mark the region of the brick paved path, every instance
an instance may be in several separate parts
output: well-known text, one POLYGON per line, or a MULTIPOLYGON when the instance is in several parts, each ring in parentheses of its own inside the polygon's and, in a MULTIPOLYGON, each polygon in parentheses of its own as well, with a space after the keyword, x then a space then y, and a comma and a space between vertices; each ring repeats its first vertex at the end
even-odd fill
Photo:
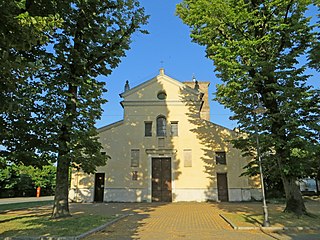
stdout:
POLYGON ((134 214, 110 226, 103 231, 88 237, 88 239, 112 239, 121 240, 130 239, 153 240, 158 240, 162 239, 169 240, 184 239, 207 240, 218 240, 220 239, 225 240, 229 239, 244 240, 257 240, 278 239, 273 236, 263 233, 260 231, 237 231, 232 229, 219 215, 220 211, 214 204, 206 203, 172 203, 164 205, 157 205, 153 208, 149 208, 147 211, 140 209, 134 214))

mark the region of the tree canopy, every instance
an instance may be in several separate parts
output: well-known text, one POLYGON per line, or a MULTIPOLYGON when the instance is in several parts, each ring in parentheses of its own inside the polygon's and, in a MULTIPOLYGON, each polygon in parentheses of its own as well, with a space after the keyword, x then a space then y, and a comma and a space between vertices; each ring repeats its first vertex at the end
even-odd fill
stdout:
POLYGON ((3 11, 8 24, 3 26, 3 39, 15 39, 16 41, 8 40, 1 49, 4 53, 0 67, 6 71, 3 79, 8 80, 8 84, 1 84, 1 88, 5 90, 2 98, 7 101, 6 106, 1 111, 1 123, 4 127, 0 142, 5 148, 1 151, 2 155, 14 162, 35 165, 43 165, 50 161, 57 161, 57 176, 55 200, 53 217, 61 217, 69 215, 68 202, 68 187, 69 167, 73 166, 81 169, 88 173, 93 173, 97 167, 105 164, 108 157, 100 153, 101 145, 98 140, 95 124, 96 120, 100 118, 102 113, 101 105, 107 101, 103 97, 105 83, 96 78, 101 75, 108 76, 130 49, 131 35, 137 32, 147 33, 140 28, 147 23, 148 18, 137 0, 91 0, 47 1, 21 0, 13 2, 7 7, 2 0, 3 11))
POLYGON ((38 157, 35 162, 35 145, 40 149, 41 141, 37 141, 37 129, 32 114, 35 110, 36 94, 41 91, 38 87, 31 82, 31 78, 39 68, 39 63, 45 56, 45 51, 41 48, 49 42, 50 36, 57 27, 61 26, 62 20, 56 10, 55 1, 28 1, 24 0, 16 1, 8 1, 0 0, 0 7, 1 17, 0 24, 0 68, 1 72, 0 81, 0 123, 1 127, 0 144, 5 147, 0 149, 0 155, 7 157, 16 162, 23 160, 31 164, 39 165, 43 164, 46 160, 40 161, 38 157))
MULTIPOLYGON (((241 149, 245 155, 256 156, 255 127, 258 127, 261 148, 263 156, 263 167, 266 172, 281 177, 287 200, 286 210, 301 214, 306 212, 299 189, 295 182, 299 178, 309 175, 310 171, 319 150, 319 110, 320 104, 319 89, 308 85, 307 81, 309 77, 306 72, 308 62, 304 61, 307 57, 308 51, 316 46, 318 29, 310 23, 310 18, 305 15, 308 8, 312 5, 312 1, 306 0, 272 0, 268 1, 256 0, 201 0, 197 1, 185 0, 177 6, 177 13, 184 23, 190 26, 192 40, 206 47, 207 57, 213 60, 217 74, 223 83, 218 85, 216 99, 234 113, 232 119, 237 121, 240 131, 247 137, 241 137, 233 142, 236 147, 241 149), (254 122, 254 110, 260 101, 267 110, 263 115, 258 115, 254 122)), ((257 159, 249 164, 248 169, 249 173, 257 174, 257 159)))
POLYGON ((33 166, 19 165, 5 161, 4 159, 0 158, 0 163, 6 165, 0 168, 0 197, 23 197, 25 196, 32 197, 36 196, 36 188, 41 186, 41 195, 50 195, 54 193, 56 168, 53 164, 47 165, 40 168, 34 167, 33 166))

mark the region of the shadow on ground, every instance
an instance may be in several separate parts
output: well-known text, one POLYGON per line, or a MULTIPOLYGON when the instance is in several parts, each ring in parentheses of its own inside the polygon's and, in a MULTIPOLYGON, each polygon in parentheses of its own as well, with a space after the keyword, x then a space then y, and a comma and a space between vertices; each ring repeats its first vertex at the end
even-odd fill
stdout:
MULTIPOLYGON (((80 215, 91 216, 97 216, 128 215, 128 216, 109 226, 101 231, 87 237, 86 239, 119 239, 123 240, 140 239, 149 239, 153 231, 157 231, 158 239, 167 239, 162 237, 169 233, 161 232, 164 227, 168 227, 168 224, 160 218, 170 219, 169 228, 171 239, 191 239, 193 233, 188 226, 183 225, 183 221, 189 224, 193 223, 193 228, 197 232, 196 239, 238 239, 236 240, 245 239, 273 239, 290 240, 288 239, 300 240, 309 239, 307 240, 320 239, 320 231, 308 230, 299 231, 297 230, 281 231, 276 233, 268 232, 263 233, 259 230, 252 231, 234 230, 221 220, 216 219, 217 229, 208 229, 208 227, 194 224, 194 220, 199 216, 200 212, 193 210, 201 205, 206 212, 210 212, 209 218, 216 218, 220 213, 229 214, 235 213, 238 214, 248 214, 246 220, 248 224, 255 224, 251 216, 262 214, 262 206, 260 202, 214 203, 196 203, 191 203, 74 203, 70 204, 70 210, 74 216, 80 215), (208 234, 213 237, 203 237, 204 231, 208 234), (171 226, 171 215, 173 219, 173 223, 171 226), (178 214, 172 213, 178 210, 178 214), (190 214, 185 214, 188 210, 190 214), (150 228, 155 229, 150 232, 150 228), (158 225, 161 221, 162 226, 158 225), (160 211, 162 215, 157 214, 160 211), (179 228, 175 227, 180 224, 179 228), (145 236, 149 238, 142 238, 145 236)), ((307 200, 306 204, 309 211, 320 215, 320 200, 307 200)), ((271 216, 275 213, 279 214, 284 208, 284 204, 268 204, 269 209, 271 216)), ((42 208, 32 208, 34 209, 25 210, 25 214, 45 214, 42 208)), ((27 219, 30 226, 36 224, 31 217, 27 219)), ((273 218, 271 220, 273 224, 277 222, 277 219, 273 218)), ((47 210, 49 214, 51 210, 49 206, 47 210)), ((10 212, 5 214, 10 218, 10 212)), ((22 211, 20 216, 16 218, 22 217, 22 211)), ((6 222, 11 220, 4 219, 6 222)), ((18 232, 13 233, 17 236, 18 232)), ((32 234, 32 228, 29 233, 32 234)), ((68 228, 68 226, 61 226, 63 227, 68 228)))
MULTIPOLYGON (((299 218, 293 214, 282 213, 285 208, 285 203, 267 203, 271 226, 278 227, 288 227, 288 229, 279 231, 275 231, 270 235, 275 239, 317 240, 320 240, 320 197, 315 198, 305 198, 305 203, 310 216, 304 216, 299 218)), ((215 207, 219 208, 225 215, 232 214, 242 215, 245 216, 241 219, 245 221, 244 226, 261 226, 263 217, 263 210, 261 202, 224 202, 222 203, 210 203, 215 207), (255 218, 261 219, 258 222, 255 218)), ((266 230, 266 234, 272 233, 266 230)))
POLYGON ((150 214, 160 207, 167 205, 167 203, 97 203, 95 204, 87 204, 73 205, 73 211, 77 212, 84 212, 88 214, 110 214, 114 215, 119 214, 128 215, 127 217, 120 220, 101 231, 87 237, 85 240, 93 239, 97 240, 104 239, 112 240, 119 239, 124 240, 135 239, 139 239, 138 233, 141 228, 145 225, 144 220, 150 217, 150 214))

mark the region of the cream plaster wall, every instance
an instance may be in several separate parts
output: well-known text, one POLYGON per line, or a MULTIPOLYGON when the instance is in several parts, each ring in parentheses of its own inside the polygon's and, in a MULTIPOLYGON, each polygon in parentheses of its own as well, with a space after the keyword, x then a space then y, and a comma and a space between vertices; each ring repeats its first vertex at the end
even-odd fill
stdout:
MULTIPOLYGON (((125 201, 129 202, 140 201, 151 201, 151 157, 171 157, 172 163, 172 185, 173 201, 196 201, 217 200, 217 192, 216 173, 227 173, 229 190, 229 201, 251 200, 251 191, 255 188, 247 177, 240 177, 243 168, 246 164, 247 160, 241 157, 240 152, 232 147, 227 141, 235 137, 237 133, 200 118, 200 110, 202 105, 201 94, 181 83, 167 76, 162 73, 156 77, 122 94, 124 111, 124 120, 115 124, 100 129, 99 137, 105 152, 111 157, 106 166, 100 167, 96 171, 106 173, 104 201, 125 201), (156 120, 159 115, 166 116, 168 124, 164 147, 159 147, 156 132, 156 120), (215 165, 215 151, 227 151, 227 165, 215 165), (140 149, 140 160, 139 167, 131 167, 131 149, 140 149), (192 149, 192 167, 184 167, 183 149, 192 149), (179 135, 174 137, 170 137, 170 121, 178 121, 179 135), (144 131, 145 121, 152 121, 152 137, 144 137, 144 131), (157 99, 158 91, 165 91, 167 95, 166 101, 157 99), (132 181, 132 171, 138 171, 138 181, 132 181)), ((94 177, 77 172, 72 175, 72 189, 74 198, 78 188, 84 193, 84 189, 89 188, 83 198, 87 201, 93 200, 93 193, 94 177)))

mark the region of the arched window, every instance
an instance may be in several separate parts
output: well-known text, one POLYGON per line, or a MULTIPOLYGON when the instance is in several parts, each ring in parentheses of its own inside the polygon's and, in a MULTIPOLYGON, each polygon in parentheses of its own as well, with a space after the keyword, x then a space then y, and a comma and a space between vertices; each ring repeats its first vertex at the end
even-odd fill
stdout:
POLYGON ((157 136, 166 136, 166 118, 163 116, 158 116, 157 119, 157 136))

